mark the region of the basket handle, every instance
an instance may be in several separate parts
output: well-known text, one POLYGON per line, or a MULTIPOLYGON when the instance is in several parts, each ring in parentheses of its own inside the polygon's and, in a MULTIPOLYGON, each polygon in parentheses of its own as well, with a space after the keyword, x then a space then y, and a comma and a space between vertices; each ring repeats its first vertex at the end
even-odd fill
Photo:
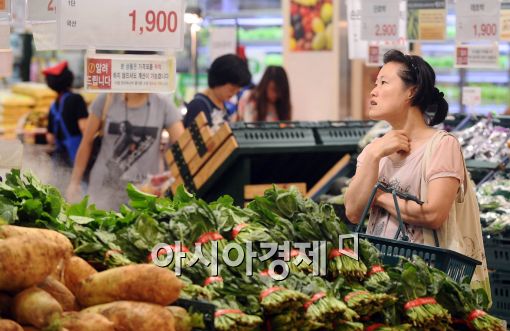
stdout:
POLYGON ((423 202, 416 197, 412 195, 402 192, 397 191, 397 190, 386 185, 378 181, 374 186, 367 204, 364 210, 356 228, 356 232, 359 233, 366 217, 368 213, 377 192, 378 188, 387 193, 391 193, 393 197, 394 202, 397 215, 396 219, 397 219, 399 223, 399 227, 395 236, 394 239, 397 240, 401 232, 403 233, 402 240, 408 242, 409 238, 405 229, 404 223, 402 219, 398 202, 397 197, 399 197, 405 200, 414 201, 422 206, 423 202))

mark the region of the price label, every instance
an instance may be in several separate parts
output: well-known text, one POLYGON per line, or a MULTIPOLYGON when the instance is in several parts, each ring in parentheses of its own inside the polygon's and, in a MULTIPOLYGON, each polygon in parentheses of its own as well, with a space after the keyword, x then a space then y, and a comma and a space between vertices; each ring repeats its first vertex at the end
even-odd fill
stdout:
POLYGON ((499 64, 499 48, 498 43, 493 43, 488 45, 457 45, 455 55, 456 53, 456 61, 455 66, 459 68, 498 68, 499 64))
POLYGON ((500 17, 500 40, 504 40, 509 41, 510 39, 510 0, 503 0, 501 4, 500 17))
POLYGON ((368 46, 368 55, 366 58, 366 66, 378 67, 384 65, 383 60, 384 54, 390 50, 395 49, 399 50, 405 54, 409 52, 409 42, 388 42, 384 43, 373 43, 368 46))
POLYGON ((347 0, 348 26, 348 42, 349 58, 350 60, 357 59, 366 59, 367 53, 368 42, 361 39, 361 2, 354 0, 347 0))
POLYGON ((48 21, 56 21, 57 17, 57 0, 27 0, 27 21, 33 22, 48 21))
POLYGON ((460 1, 456 1, 456 11, 457 15, 456 20, 456 39, 461 42, 482 40, 487 41, 497 41, 499 38, 500 12, 501 6, 500 0, 464 0, 460 1))
POLYGON ((446 1, 414 0, 407 0, 407 38, 410 40, 444 40, 446 37, 446 1))
POLYGON ((153 0, 149 1, 143 0, 60 0, 58 14, 58 37, 60 49, 83 49, 92 48, 110 50, 145 50, 154 51, 179 50, 183 49, 184 27, 184 13, 185 5, 184 0, 153 0))
POLYGON ((218 27, 210 29, 210 58, 211 62, 218 57, 227 54, 235 53, 236 51, 237 37, 236 39, 237 29, 234 27, 218 27))
POLYGON ((384 40, 386 41, 399 39, 400 0, 388 0, 384 1, 378 0, 364 0, 361 4, 361 39, 371 41, 384 40))
POLYGON ((481 88, 479 87, 463 87, 462 90, 462 104, 466 106, 477 106, 481 104, 481 88))
POLYGON ((56 21, 45 21, 37 22, 33 21, 31 25, 32 25, 32 32, 33 34, 35 47, 37 51, 49 51, 58 49, 57 40, 57 25, 56 21))
POLYGON ((11 48, 10 45, 10 26, 7 24, 0 24, 0 50, 6 50, 11 48))
POLYGON ((128 93, 132 92, 145 93, 170 93, 175 90, 176 82, 176 62, 175 57, 146 55, 126 55, 104 54, 88 54, 85 59, 85 80, 84 85, 87 90, 95 92, 111 92, 128 93))

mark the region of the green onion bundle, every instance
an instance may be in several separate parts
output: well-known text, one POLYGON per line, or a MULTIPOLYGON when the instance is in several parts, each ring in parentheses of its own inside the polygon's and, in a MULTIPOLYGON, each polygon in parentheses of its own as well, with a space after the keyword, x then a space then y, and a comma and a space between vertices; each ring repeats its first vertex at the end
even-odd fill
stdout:
MULTIPOLYGON (((365 277, 367 270, 366 265, 359 259, 357 260, 353 258, 343 254, 339 249, 332 248, 329 253, 328 269, 330 272, 333 278, 337 278, 338 276, 342 276, 350 280, 361 280, 365 277)), ((343 250, 349 251, 348 247, 343 250)))
POLYGON ((362 316, 370 316, 383 310, 384 308, 393 304, 397 301, 397 298, 391 295, 383 293, 372 293, 365 290, 357 290, 347 294, 344 299, 348 307, 352 309, 362 316))
POLYGON ((324 292, 319 292, 312 297, 304 306, 306 311, 306 319, 311 322, 329 325, 333 322, 339 319, 351 321, 359 317, 357 313, 348 307, 341 301, 332 296, 328 295, 324 292))
POLYGON ((241 310, 237 309, 220 309, 215 312, 215 329, 219 331, 247 331, 255 329, 261 325, 263 321, 259 316, 251 315, 244 314, 241 310))

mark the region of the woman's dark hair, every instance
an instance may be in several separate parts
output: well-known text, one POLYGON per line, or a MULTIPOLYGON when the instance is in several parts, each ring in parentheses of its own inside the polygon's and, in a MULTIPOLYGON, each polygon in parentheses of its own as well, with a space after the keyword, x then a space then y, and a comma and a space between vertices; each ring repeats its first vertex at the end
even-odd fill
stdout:
POLYGON ((61 93, 70 89, 73 83, 74 77, 73 73, 66 67, 61 73, 60 75, 55 75, 47 74, 46 77, 46 82, 47 84, 50 88, 58 93, 61 93))
POLYGON ((275 104, 278 119, 282 121, 291 119, 291 112, 290 89, 287 75, 283 67, 277 66, 268 66, 263 75, 259 84, 255 88, 251 99, 255 101, 255 106, 257 110, 257 121, 265 121, 267 116, 268 106, 267 90, 270 82, 273 82, 277 90, 278 98, 275 104))
POLYGON ((445 119, 448 113, 448 103, 444 98, 444 94, 435 87, 435 82, 436 76, 432 67, 424 60, 420 57, 415 55, 406 55, 397 50, 391 50, 384 54, 383 64, 391 62, 399 63, 403 65, 403 69, 399 71, 398 75, 403 81, 406 87, 415 87, 415 91, 411 99, 411 105, 419 108, 424 115, 429 126, 433 126, 442 123, 445 119))
POLYGON ((251 81, 251 74, 246 63, 239 57, 233 54, 226 54, 215 59, 211 65, 208 72, 208 86, 211 88, 228 84, 232 84, 241 87, 248 85, 251 81))

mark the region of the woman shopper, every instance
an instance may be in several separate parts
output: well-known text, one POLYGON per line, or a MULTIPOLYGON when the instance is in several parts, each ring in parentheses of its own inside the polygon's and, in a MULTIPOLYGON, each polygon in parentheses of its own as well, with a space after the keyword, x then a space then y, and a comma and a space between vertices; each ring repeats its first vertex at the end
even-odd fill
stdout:
POLYGON ((263 75, 259 84, 253 89, 245 93, 240 100, 238 109, 237 120, 246 122, 265 121, 287 121, 291 119, 291 109, 290 90, 287 75, 283 67, 277 66, 268 66, 263 75))
MULTIPOLYGON (((392 130, 366 147, 358 158, 356 173, 346 193, 345 201, 347 218, 354 223, 358 223, 374 186, 379 181, 392 188, 418 197, 424 204, 398 199, 401 215, 411 242, 448 248, 481 261, 483 265, 477 268, 472 285, 488 288, 488 278, 476 196, 466 169, 460 145, 455 137, 432 127, 444 121, 448 111, 448 105, 443 94, 435 86, 435 73, 431 66, 419 56, 406 55, 396 50, 392 50, 384 55, 384 64, 380 71, 370 96, 369 117, 374 120, 384 120, 390 123, 392 130)), ((392 195, 379 190, 374 199, 367 229, 367 234, 394 239, 399 225, 392 195)))
POLYGON ((79 148, 70 183, 67 190, 67 198, 74 202, 81 197, 80 182, 90 157, 95 136, 103 129, 103 135, 100 152, 91 171, 88 190, 91 202, 101 209, 116 209, 128 201, 126 187, 128 183, 142 183, 149 174, 159 173, 160 143, 162 130, 166 128, 170 135, 170 143, 175 142, 184 130, 179 112, 172 104, 169 97, 157 94, 135 93, 126 94, 104 94, 98 97, 91 106, 91 112, 84 136, 79 148))
POLYGON ((240 88, 249 84, 251 80, 251 75, 245 62, 239 56, 232 54, 226 54, 214 60, 208 72, 208 88, 202 93, 197 93, 191 101, 187 105, 187 112, 184 118, 184 123, 185 127, 189 127, 199 113, 203 112, 206 116, 210 126, 216 127, 225 121, 229 121, 229 116, 226 110, 225 103, 233 97, 240 89, 240 88))

